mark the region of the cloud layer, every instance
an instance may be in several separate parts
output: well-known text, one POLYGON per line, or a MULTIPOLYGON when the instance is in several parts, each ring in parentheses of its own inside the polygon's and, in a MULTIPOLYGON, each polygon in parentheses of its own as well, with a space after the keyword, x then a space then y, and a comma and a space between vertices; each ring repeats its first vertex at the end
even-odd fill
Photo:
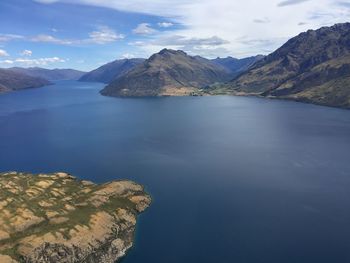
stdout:
POLYGON ((280 7, 299 4, 306 2, 311 0, 286 0, 281 2, 277 5, 280 7))
POLYGON ((147 57, 164 48, 181 49, 192 55, 199 55, 210 58, 231 56, 240 58, 258 54, 268 54, 282 45, 290 38, 306 30, 348 21, 350 17, 350 0, 192 0, 130 0, 126 1, 114 0, 30 0, 26 2, 26 12, 18 13, 22 7, 18 6, 21 1, 1 0, 0 5, 2 12, 2 22, 0 26, 0 66, 34 66, 76 68, 90 70, 118 58, 147 57))
POLYGON ((133 28, 133 32, 134 34, 143 35, 149 35, 155 33, 156 31, 157 30, 153 29, 149 23, 143 23, 139 24, 134 30, 133 28))
POLYGON ((100 44, 104 44, 114 42, 116 41, 124 38, 124 35, 120 34, 118 34, 113 30, 110 28, 106 26, 102 26, 104 27, 100 27, 99 30, 91 32, 89 35, 89 39, 84 40, 81 42, 100 44))
POLYGON ((10 54, 6 53, 8 52, 2 49, 0 49, 0 57, 10 56, 8 55, 10 54))
MULTIPOLYGON (((148 38, 139 40, 144 44, 138 46, 147 57, 160 43, 171 46, 177 45, 187 47, 191 52, 200 49, 203 55, 213 53, 214 44, 206 45, 202 44, 198 45, 197 41, 187 41, 191 39, 210 39, 214 37, 225 40, 225 43, 218 42, 216 46, 219 55, 232 55, 240 57, 261 53, 268 53, 276 49, 286 40, 308 29, 314 29, 327 25, 348 21, 350 14, 347 1, 327 0, 268 0, 264 1, 258 0, 220 0, 216 1, 210 0, 151 0, 147 1, 139 0, 122 1, 116 0, 78 0, 74 2, 86 5, 105 7, 122 11, 149 14, 165 18, 166 22, 160 22, 154 25, 147 21, 138 25, 131 33, 148 38), (165 40, 171 39, 175 40, 175 44, 165 40), (174 24, 180 26, 173 29, 174 24), (155 28, 163 29, 158 32, 155 28), (178 36, 177 40, 173 36, 178 36), (208 52, 204 52, 205 48, 208 52)), ((37 0, 37 2, 48 4, 55 2, 71 3, 67 0, 37 0)))
POLYGON ((32 53, 34 53, 30 50, 23 50, 20 54, 20 55, 25 56, 32 56, 32 53))
POLYGON ((15 64, 27 67, 30 66, 47 66, 51 64, 58 63, 62 63, 66 62, 66 60, 58 57, 50 57, 46 58, 39 58, 35 59, 23 58, 19 58, 12 60, 11 59, 5 60, 0 60, 0 64, 7 65, 7 66, 15 64))
POLYGON ((32 37, 20 35, 10 35, 0 34, 0 42, 7 42, 17 40, 22 40, 34 42, 48 43, 60 45, 73 45, 96 44, 105 44, 118 41, 124 38, 126 36, 117 33, 112 29, 106 26, 100 26, 97 31, 93 31, 88 34, 88 38, 84 39, 65 39, 46 34, 40 34, 32 37))

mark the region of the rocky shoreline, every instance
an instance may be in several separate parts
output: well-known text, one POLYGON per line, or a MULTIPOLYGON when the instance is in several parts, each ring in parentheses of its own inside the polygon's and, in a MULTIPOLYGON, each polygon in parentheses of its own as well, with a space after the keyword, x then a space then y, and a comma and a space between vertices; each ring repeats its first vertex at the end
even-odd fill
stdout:
POLYGON ((0 174, 0 263, 52 263, 56 262, 63 263, 78 263, 82 262, 91 263, 101 262, 112 263, 124 257, 128 249, 132 248, 137 216, 151 204, 151 199, 142 186, 130 181, 115 181, 100 185, 87 181, 81 181, 70 175, 65 173, 43 174, 35 175, 23 173, 11 172, 0 174))

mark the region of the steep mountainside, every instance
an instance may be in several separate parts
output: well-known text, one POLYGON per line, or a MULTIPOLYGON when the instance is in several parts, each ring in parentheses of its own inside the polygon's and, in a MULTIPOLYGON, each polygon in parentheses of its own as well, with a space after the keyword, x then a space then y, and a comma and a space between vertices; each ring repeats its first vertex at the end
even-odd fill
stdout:
POLYGON ((131 69, 135 67, 135 66, 144 62, 144 59, 138 58, 134 58, 136 59, 128 59, 116 60, 107 64, 104 65, 94 70, 83 75, 79 80, 81 81, 94 82, 98 82, 109 83, 113 80, 117 78, 131 69))
POLYGON ((158 53, 153 55, 144 62, 113 81, 107 87, 100 92, 104 95, 113 96, 177 96, 195 94, 201 91, 199 89, 211 84, 218 82, 227 81, 229 78, 229 72, 224 68, 208 60, 198 56, 194 57, 187 55, 186 52, 164 49, 158 53))
POLYGON ((242 74, 229 83, 226 87, 230 92, 237 94, 251 94, 288 99, 340 107, 350 107, 350 23, 338 24, 331 27, 324 27, 315 31, 310 30, 291 39, 280 48, 262 60, 258 62, 246 72, 242 74))
POLYGON ((42 174, 35 175, 22 173, 0 173, 0 263, 7 263, 93 263, 97 262, 112 263, 124 256, 128 249, 132 247, 137 216, 151 204, 151 198, 144 190, 142 186, 130 181, 116 181, 98 185, 88 181, 81 181, 66 173, 42 174))
POLYGON ((264 58, 266 56, 260 55, 256 55, 258 56, 254 56, 241 59, 234 58, 229 56, 230 57, 222 58, 218 58, 211 60, 215 63, 224 67, 231 72, 232 76, 233 77, 237 76, 240 73, 247 70, 248 69, 258 61, 264 58))
POLYGON ((35 67, 31 68, 25 68, 13 67, 15 68, 11 68, 11 70, 31 76, 36 77, 40 77, 51 81, 64 80, 78 80, 85 72, 80 71, 71 69, 47 69, 35 67))
POLYGON ((4 92, 8 92, 18 90, 30 88, 35 88, 44 86, 49 84, 51 83, 47 80, 42 78, 29 76, 22 73, 16 72, 12 70, 6 69, 0 69, 0 93, 4 92))

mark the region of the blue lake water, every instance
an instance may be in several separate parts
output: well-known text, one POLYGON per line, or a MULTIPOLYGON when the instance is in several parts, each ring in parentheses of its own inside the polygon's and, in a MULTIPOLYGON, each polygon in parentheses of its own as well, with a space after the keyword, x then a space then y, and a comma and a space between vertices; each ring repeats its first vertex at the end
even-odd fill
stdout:
POLYGON ((350 111, 292 102, 240 97, 198 97, 123 99, 103 97, 98 92, 104 84, 64 81, 48 87, 0 95, 0 171, 15 170, 37 173, 44 172, 66 171, 81 178, 102 182, 125 178, 144 184, 154 200, 152 206, 141 216, 138 226, 135 246, 122 263, 297 263, 350 263, 350 111))

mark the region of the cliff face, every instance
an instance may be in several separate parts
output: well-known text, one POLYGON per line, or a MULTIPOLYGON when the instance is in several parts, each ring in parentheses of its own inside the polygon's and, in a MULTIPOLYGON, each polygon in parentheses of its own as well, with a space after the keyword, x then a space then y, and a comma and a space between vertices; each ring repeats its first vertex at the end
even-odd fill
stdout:
POLYGON ((99 262, 112 263, 124 256, 127 250, 132 247, 137 215, 150 205, 151 197, 144 192, 143 187, 130 181, 116 181, 100 185, 85 181, 79 181, 70 175, 63 173, 34 175, 12 172, 0 174, 0 263, 7 263, 23 262, 28 263, 94 263, 99 262))
POLYGON ((43 86, 48 85, 51 83, 47 80, 39 77, 33 77, 22 73, 7 69, 0 69, 0 93, 14 91, 23 89, 34 88, 42 87, 43 86))
POLYGON ((226 86, 228 90, 235 94, 250 94, 303 101, 332 106, 345 107, 350 107, 350 23, 338 24, 331 27, 324 27, 317 30, 310 30, 291 39, 279 49, 255 64, 250 69, 233 80, 226 86))
POLYGON ((198 90, 208 85, 218 82, 224 81, 229 79, 229 73, 225 68, 218 65, 209 60, 197 56, 193 57, 188 55, 182 51, 178 51, 165 49, 153 55, 144 62, 121 76, 110 83, 101 93, 108 96, 174 96, 189 95, 198 92, 198 90))

